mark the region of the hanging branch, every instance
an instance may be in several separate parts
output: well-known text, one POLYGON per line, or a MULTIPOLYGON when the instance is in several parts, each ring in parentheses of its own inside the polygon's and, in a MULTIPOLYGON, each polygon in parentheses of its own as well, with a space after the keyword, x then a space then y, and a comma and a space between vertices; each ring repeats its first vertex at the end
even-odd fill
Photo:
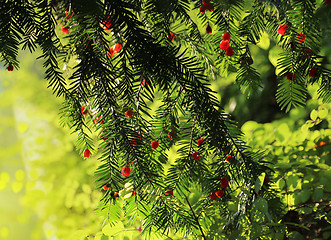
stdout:
POLYGON ((192 214, 194 218, 194 219, 196 222, 200 230, 201 234, 203 238, 204 239, 206 240, 207 239, 205 235, 199 222, 199 220, 195 214, 194 210, 193 210, 191 205, 190 204, 188 199, 186 198, 188 197, 185 197, 186 201, 190 208, 192 214))

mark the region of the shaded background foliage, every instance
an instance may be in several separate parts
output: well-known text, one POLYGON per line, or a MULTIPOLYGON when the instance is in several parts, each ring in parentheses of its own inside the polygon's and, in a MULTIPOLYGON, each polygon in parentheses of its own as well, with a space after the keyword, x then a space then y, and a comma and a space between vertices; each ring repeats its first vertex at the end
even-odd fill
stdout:
MULTIPOLYGON (((12 225, 2 218, 1 235, 4 239, 21 239, 20 232, 15 231, 18 222, 23 230, 27 223, 34 219, 34 228, 26 227, 26 232, 32 235, 31 239, 51 239, 54 235, 61 239, 105 239, 120 232, 114 239, 139 238, 141 222, 135 222, 133 226, 117 224, 111 229, 102 226, 102 217, 98 217, 94 212, 102 193, 92 183, 95 178, 93 174, 96 164, 93 158, 82 161, 79 157, 80 153, 76 152, 72 140, 76 138, 58 126, 57 116, 60 100, 50 97, 50 92, 46 91, 46 85, 41 80, 44 76, 39 62, 34 63, 25 56, 23 62, 28 61, 26 69, 21 65, 22 71, 9 73, 1 69, 2 97, 3 126, 9 126, 8 130, 3 131, 1 147, 2 154, 1 193, 5 202, 11 202, 19 196, 22 200, 18 205, 1 205, 13 207, 3 209, 7 215, 9 209, 15 209, 16 214, 8 213, 13 219, 12 225), (44 137, 54 134, 54 139, 44 137), (8 162, 13 164, 8 166, 8 162)), ((218 92, 222 105, 243 128, 249 145, 257 149, 266 149, 268 157, 265 161, 272 164, 274 172, 269 172, 272 182, 267 186, 263 186, 261 195, 265 196, 264 188, 271 187, 279 191, 278 197, 282 199, 286 207, 282 213, 277 213, 279 218, 286 222, 292 222, 314 230, 309 232, 303 227, 295 226, 288 229, 295 238, 309 235, 326 239, 329 235, 330 211, 325 206, 330 200, 330 189, 326 186, 330 178, 329 142, 329 119, 322 108, 330 110, 330 105, 323 105, 316 100, 316 88, 309 91, 311 100, 305 110, 293 110, 289 116, 280 110, 275 100, 276 85, 275 62, 278 57, 279 49, 272 40, 264 36, 258 46, 250 45, 254 61, 253 66, 260 71, 262 79, 262 91, 247 98, 234 83, 235 73, 212 82, 212 88, 218 92), (309 114, 314 109, 318 109, 318 105, 322 106, 317 114, 324 121, 320 122, 314 116, 309 120, 309 114), (323 230, 318 230, 317 224, 313 224, 316 219, 320 222, 323 230), (311 127, 311 121, 304 126, 305 120, 316 121, 311 127), (270 122, 264 125, 252 122, 244 123, 249 120, 261 123, 270 122), (289 210, 295 211, 291 216, 285 215, 289 210), (281 122, 273 120, 284 118, 281 122), (269 138, 264 137, 268 134, 272 134, 269 138), (318 171, 318 178, 313 178, 318 171), (325 145, 319 146, 322 141, 325 145)), ((259 227, 263 224, 268 224, 264 209, 256 207, 257 214, 263 218, 252 219, 255 224, 251 230, 247 221, 241 224, 248 229, 246 233, 252 238, 264 236, 282 240, 283 233, 274 233, 271 227, 282 227, 277 225, 266 228, 259 227)), ((225 220, 215 213, 206 227, 212 225, 209 237, 221 233, 217 225, 225 220)), ((321 53, 330 53, 330 38, 326 33, 321 53)), ((198 201, 201 192, 193 190, 189 198, 192 202, 198 201)), ((236 213, 238 202, 234 200, 228 202, 230 211, 236 213)), ((169 159, 174 159, 175 152, 172 148, 169 153, 169 159)), ((151 106, 155 111, 161 102, 155 102, 151 106)), ((125 224, 128 220, 121 214, 121 219, 125 224)), ((320 21, 327 26, 329 19, 325 17, 326 21, 320 21)), ((232 239, 239 238, 234 231, 232 239)), ((56 27, 60 36, 60 26, 56 27)), ((214 214, 212 209, 207 214, 214 214)))

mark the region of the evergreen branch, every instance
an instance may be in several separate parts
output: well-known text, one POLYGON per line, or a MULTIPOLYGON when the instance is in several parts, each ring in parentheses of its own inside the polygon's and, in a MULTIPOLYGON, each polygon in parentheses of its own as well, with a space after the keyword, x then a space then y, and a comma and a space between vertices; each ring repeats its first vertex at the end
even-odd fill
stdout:
POLYGON ((187 198, 187 197, 185 198, 187 203, 189 206, 194 219, 196 222, 200 230, 201 234, 203 238, 204 239, 206 240, 207 239, 205 235, 199 222, 199 220, 196 216, 194 210, 193 211, 192 207, 189 202, 187 198))
POLYGON ((42 48, 43 54, 39 57, 46 59, 43 65, 46 69, 46 77, 49 81, 49 87, 51 87, 56 96, 63 96, 70 98, 70 95, 66 88, 65 81, 59 69, 58 64, 56 58, 60 51, 59 50, 60 41, 55 34, 54 29, 54 18, 52 14, 52 10, 47 0, 39 1, 39 4, 36 5, 36 13, 40 16, 39 20, 41 21, 37 25, 37 44, 42 48))

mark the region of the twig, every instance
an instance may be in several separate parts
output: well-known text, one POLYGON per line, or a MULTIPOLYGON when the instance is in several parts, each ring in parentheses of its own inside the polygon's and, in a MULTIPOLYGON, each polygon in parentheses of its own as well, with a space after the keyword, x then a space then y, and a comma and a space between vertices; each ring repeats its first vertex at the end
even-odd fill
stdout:
POLYGON ((198 225, 199 228, 202 235, 203 239, 207 240, 206 236, 205 236, 201 226, 198 219, 195 214, 194 211, 191 206, 187 198, 188 197, 185 197, 186 201, 188 204, 190 208, 193 215, 194 219, 198 225))

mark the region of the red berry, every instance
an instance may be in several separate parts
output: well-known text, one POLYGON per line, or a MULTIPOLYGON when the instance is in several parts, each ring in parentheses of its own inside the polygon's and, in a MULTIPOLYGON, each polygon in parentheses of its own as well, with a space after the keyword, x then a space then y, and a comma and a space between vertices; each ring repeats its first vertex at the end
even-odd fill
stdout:
POLYGON ((227 49, 229 46, 229 41, 227 40, 222 40, 220 44, 220 48, 223 50, 227 50, 227 49))
POLYGON ((167 35, 168 40, 172 42, 173 41, 175 37, 174 33, 170 32, 169 35, 167 35))
POLYGON ((278 29, 277 30, 278 34, 283 35, 285 34, 287 27, 287 25, 285 24, 281 25, 283 24, 279 25, 278 29))
POLYGON ((66 28, 64 24, 61 28, 62 33, 64 34, 68 34, 69 30, 67 26, 66 28))
POLYGON ((232 163, 233 157, 230 155, 228 155, 225 160, 225 161, 230 163, 231 161, 232 163))
POLYGON ((208 24, 206 29, 206 33, 209 34, 213 33, 212 32, 212 29, 210 25, 208 24))
POLYGON ((303 43, 305 40, 305 35, 304 34, 300 32, 298 35, 299 35, 297 38, 298 41, 303 43))
POLYGON ((113 58, 114 52, 113 48, 109 48, 108 52, 107 53, 107 57, 111 58, 112 56, 113 58))
POLYGON ((121 172, 124 177, 129 177, 131 172, 131 168, 127 166, 125 167, 123 167, 121 172))
POLYGON ((219 190, 215 192, 215 195, 219 198, 221 198, 225 195, 223 191, 221 190, 219 190))
POLYGON ((197 140, 197 145, 199 146, 204 144, 205 143, 205 139, 203 138, 201 138, 197 140))
POLYGON ((212 191, 210 194, 210 198, 211 200, 215 200, 217 198, 216 191, 212 191))
POLYGON ((169 131, 168 134, 168 138, 170 139, 174 139, 176 134, 175 133, 174 131, 169 131))
POLYGON ((286 78, 290 81, 294 79, 295 78, 295 74, 293 73, 288 73, 286 76, 286 78))
POLYGON ((223 40, 231 41, 230 40, 231 36, 230 33, 226 32, 225 33, 224 32, 222 36, 223 40))
POLYGON ((133 191, 131 196, 135 196, 137 194, 135 193, 137 192, 133 191))
POLYGON ((223 177, 221 180, 221 187, 224 189, 228 187, 229 185, 229 179, 227 177, 223 177))
POLYGON ((88 114, 88 110, 87 108, 86 110, 84 106, 81 106, 81 113, 84 115, 88 114))
POLYGON ((327 5, 331 5, 331 0, 325 0, 325 2, 327 5))
POLYGON ((131 109, 130 109, 126 111, 126 117, 131 118, 133 114, 133 110, 131 109))
POLYGON ((7 67, 8 72, 9 71, 13 71, 14 68, 13 65, 9 64, 7 67))
POLYGON ((116 43, 113 48, 113 49, 115 53, 119 53, 121 51, 122 47, 122 45, 118 43, 116 43))
POLYGON ((201 14, 202 13, 205 13, 205 9, 206 10, 204 5, 202 5, 199 10, 201 14))
POLYGON ((91 154, 90 150, 88 149, 87 148, 84 152, 84 156, 85 158, 89 158, 91 154))
POLYGON ((117 192, 114 193, 114 198, 117 199, 119 198, 119 193, 117 192))
POLYGON ((193 159, 197 161, 200 160, 201 156, 197 154, 199 154, 196 150, 192 155, 193 159))
POLYGON ((317 71, 317 69, 316 68, 312 68, 312 70, 311 68, 308 74, 310 77, 315 77, 315 75, 317 71))
POLYGON ((151 144, 151 148, 153 149, 157 149, 159 145, 159 142, 155 140, 155 142, 154 140, 151 144))
POLYGON ((267 176, 265 176, 263 184, 268 184, 270 182, 270 178, 267 176))
POLYGON ((104 185, 102 188, 105 190, 108 190, 110 188, 106 185, 108 184, 104 185))
POLYGON ((69 15, 68 17, 69 12, 67 9, 65 12, 66 16, 68 16, 67 19, 69 20, 71 18, 73 14, 73 12, 69 15))
POLYGON ((234 52, 232 47, 229 46, 226 50, 226 55, 230 57, 233 56, 234 52))
POLYGON ((165 196, 172 196, 173 195, 173 191, 171 190, 169 190, 165 192, 165 196))
POLYGON ((325 141, 321 141, 319 144, 319 146, 323 146, 327 144, 326 143, 325 141))

